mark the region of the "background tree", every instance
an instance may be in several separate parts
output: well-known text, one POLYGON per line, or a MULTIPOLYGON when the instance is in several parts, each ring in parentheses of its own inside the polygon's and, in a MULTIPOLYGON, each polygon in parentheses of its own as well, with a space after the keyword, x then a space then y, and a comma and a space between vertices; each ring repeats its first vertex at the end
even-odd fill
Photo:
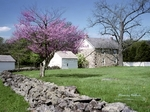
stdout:
POLYGON ((16 41, 15 41, 12 43, 10 43, 8 39, 6 42, 8 43, 9 50, 9 54, 11 54, 16 61, 17 63, 17 68, 20 68, 20 64, 25 65, 27 65, 25 64, 29 62, 29 57, 30 51, 26 48, 28 44, 28 43, 25 39, 21 39, 16 41))
POLYGON ((131 46, 124 50, 123 55, 124 61, 129 62, 139 62, 150 61, 150 45, 145 41, 139 41, 134 43, 131 45, 131 46))
POLYGON ((34 9, 27 9, 27 10, 22 12, 21 14, 21 18, 20 19, 19 24, 16 25, 16 30, 14 33, 14 38, 11 39, 10 42, 21 39, 25 39, 28 43, 28 48, 35 53, 39 55, 42 60, 41 64, 40 65, 40 75, 42 78, 45 74, 45 67, 47 67, 55 52, 58 51, 68 50, 70 51, 77 52, 80 42, 81 39, 84 38, 84 34, 82 31, 78 30, 78 28, 70 24, 68 26, 68 24, 64 19, 60 19, 60 13, 56 11, 49 12, 47 11, 41 13, 34 9))
POLYGON ((150 47, 145 41, 141 41, 139 46, 137 48, 136 52, 135 61, 142 61, 140 62, 146 61, 150 61, 150 47))
POLYGON ((3 39, 4 38, 0 37, 0 54, 3 54, 3 39))
POLYGON ((5 43, 4 38, 0 37, 0 55, 4 55, 9 54, 8 51, 8 46, 6 42, 5 43))
MULTIPOLYGON (((95 9, 93 12, 93 19, 91 20, 90 21, 91 26, 100 25, 103 27, 103 31, 101 28, 101 34, 104 35, 109 35, 114 36, 117 42, 119 47, 118 58, 118 63, 121 67, 123 64, 123 51, 127 44, 124 44, 124 40, 128 38, 128 39, 136 41, 140 40, 143 37, 150 31, 145 29, 146 28, 141 28, 140 17, 141 16, 147 13, 150 13, 150 0, 130 0, 125 2, 129 2, 130 3, 116 4, 107 4, 109 3, 105 0, 99 0, 99 1, 95 3, 95 9)), ((132 44, 131 42, 130 45, 132 44)))
POLYGON ((30 61, 33 63, 34 67, 38 67, 38 64, 42 61, 39 56, 39 55, 32 52, 30 52, 30 61))
POLYGON ((38 55, 34 53, 30 50, 27 48, 28 44, 28 42, 24 39, 19 39, 19 40, 12 42, 14 43, 8 42, 11 40, 6 40, 6 44, 5 42, 6 46, 7 44, 8 54, 12 55, 15 60, 16 60, 17 67, 19 70, 19 68, 27 66, 27 67, 31 66, 38 67, 37 65, 41 62, 40 61, 39 55, 38 55))

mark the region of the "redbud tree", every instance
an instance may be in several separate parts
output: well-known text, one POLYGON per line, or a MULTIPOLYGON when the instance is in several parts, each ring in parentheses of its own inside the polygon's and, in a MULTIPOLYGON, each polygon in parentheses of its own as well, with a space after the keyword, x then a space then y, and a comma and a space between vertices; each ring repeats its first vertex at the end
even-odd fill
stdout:
POLYGON ((78 27, 71 25, 73 24, 68 24, 65 19, 61 19, 60 16, 58 16, 56 12, 49 12, 41 13, 37 11, 32 9, 28 9, 28 10, 22 12, 20 17, 19 22, 16 26, 15 24, 16 29, 13 34, 13 38, 11 38, 10 42, 12 42, 16 41, 20 39, 24 39, 28 41, 28 49, 29 49, 40 56, 43 60, 40 65, 40 75, 42 78, 45 74, 45 69, 48 65, 50 61, 53 57, 55 52, 58 51, 71 51, 75 53, 77 52, 79 46, 81 41, 84 37, 84 32, 78 29, 78 27))

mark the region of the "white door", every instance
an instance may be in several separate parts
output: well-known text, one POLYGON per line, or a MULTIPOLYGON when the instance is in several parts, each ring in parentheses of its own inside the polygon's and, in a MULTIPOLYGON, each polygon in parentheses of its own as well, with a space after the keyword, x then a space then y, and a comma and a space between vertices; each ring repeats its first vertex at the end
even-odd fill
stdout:
POLYGON ((77 63, 77 59, 62 59, 62 69, 76 68, 78 67, 77 63))

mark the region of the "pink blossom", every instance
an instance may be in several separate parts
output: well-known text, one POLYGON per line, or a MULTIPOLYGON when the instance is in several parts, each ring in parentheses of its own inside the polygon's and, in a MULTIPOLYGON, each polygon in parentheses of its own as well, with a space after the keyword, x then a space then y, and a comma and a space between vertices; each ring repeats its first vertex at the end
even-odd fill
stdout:
POLYGON ((51 54, 52 52, 61 51, 65 51, 69 50, 70 51, 77 52, 80 42, 84 37, 84 32, 80 30, 77 29, 79 28, 72 25, 67 25, 67 23, 65 19, 61 20, 63 19, 58 18, 52 21, 48 21, 51 19, 51 16, 48 16, 48 14, 43 15, 39 14, 37 17, 37 13, 30 11, 26 11, 21 13, 22 15, 20 19, 19 24, 15 25, 16 29, 13 34, 14 38, 10 39, 9 42, 17 41, 18 40, 23 38, 30 42, 28 48, 34 52, 45 58, 51 54))

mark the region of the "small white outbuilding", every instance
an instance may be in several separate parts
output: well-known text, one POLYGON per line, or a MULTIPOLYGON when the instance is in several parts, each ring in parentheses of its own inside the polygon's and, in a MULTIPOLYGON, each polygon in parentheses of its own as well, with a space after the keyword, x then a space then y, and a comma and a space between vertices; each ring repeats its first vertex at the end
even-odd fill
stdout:
POLYGON ((4 71, 5 70, 11 70, 15 69, 15 61, 11 55, 0 55, 0 72, 4 71))
POLYGON ((51 60, 48 66, 50 67, 57 66, 61 68, 62 69, 78 68, 78 59, 76 55, 70 51, 59 51, 55 53, 53 58, 51 60))

